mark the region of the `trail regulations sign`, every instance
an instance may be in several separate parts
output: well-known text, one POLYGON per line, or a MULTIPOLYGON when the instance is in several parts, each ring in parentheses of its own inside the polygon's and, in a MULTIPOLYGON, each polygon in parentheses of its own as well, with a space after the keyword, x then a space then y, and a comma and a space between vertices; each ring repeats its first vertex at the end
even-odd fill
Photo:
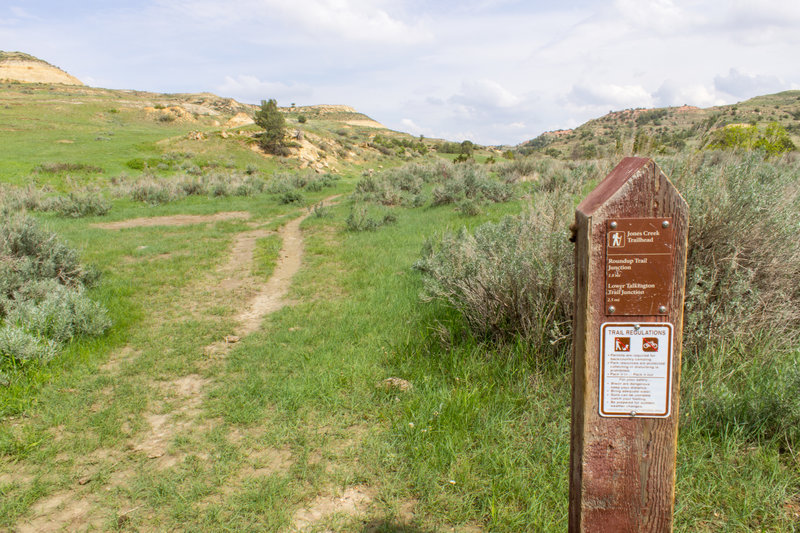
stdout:
POLYGON ((577 207, 573 229, 575 248, 575 298, 573 326, 573 372, 570 471, 569 532, 589 533, 666 532, 672 531, 677 441, 684 293, 688 227, 688 205, 651 158, 628 157, 623 160, 577 207))
POLYGON ((599 415, 605 417, 644 417, 665 418, 670 415, 672 383, 672 325, 668 323, 604 323, 601 327, 601 357, 599 415))

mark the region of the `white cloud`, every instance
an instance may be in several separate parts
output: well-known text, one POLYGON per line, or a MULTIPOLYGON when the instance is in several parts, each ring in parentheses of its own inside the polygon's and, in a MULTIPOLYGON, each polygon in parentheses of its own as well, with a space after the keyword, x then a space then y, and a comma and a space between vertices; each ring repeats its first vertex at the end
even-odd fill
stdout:
POLYGON ((235 77, 226 76, 224 82, 215 89, 222 95, 230 96, 243 101, 252 102, 273 98, 279 101, 279 105, 286 105, 290 102, 309 97, 312 92, 310 88, 304 85, 288 85, 281 82, 265 81, 251 75, 239 75, 235 77))
POLYGON ((18 6, 9 6, 7 9, 7 13, 0 13, 0 25, 7 26, 12 26, 24 22, 26 19, 31 20, 37 19, 24 9, 18 6))
POLYGON ((462 105, 473 110, 491 108, 509 108, 517 105, 521 102, 520 98, 515 95, 493 80, 482 79, 478 80, 463 81, 460 93, 451 97, 451 101, 462 105))
POLYGON ((296 24, 306 26, 309 30, 329 32, 346 40, 390 43, 397 44, 417 44, 431 39, 431 34, 420 25, 411 25, 390 14, 387 10, 381 7, 381 2, 356 0, 296 0, 290 3, 280 0, 269 0, 270 7, 283 13, 288 18, 293 19, 296 24))
POLYGON ((16 17, 20 19, 32 19, 34 20, 38 18, 34 16, 23 8, 18 6, 11 6, 9 9, 12 14, 16 17))
POLYGON ((403 127, 403 131, 416 135, 423 134, 429 134, 430 130, 422 127, 415 123, 412 119, 408 118, 403 118, 400 123, 403 127))
POLYGON ((741 71, 735 68, 731 68, 726 76, 718 75, 714 77, 714 84, 716 89, 723 92, 738 98, 746 98, 762 94, 778 92, 790 88, 790 84, 788 84, 778 76, 750 74, 741 71))
MULTIPOLYGON (((265 28, 279 28, 282 34, 288 35, 304 32, 316 37, 336 38, 327 45, 335 45, 342 41, 408 45, 431 41, 432 34, 420 21, 407 21, 390 12, 397 4, 375 0, 296 0, 289 2, 282 0, 240 0, 233 9, 229 0, 158 0, 161 10, 205 21, 215 25, 260 25, 265 28)), ((264 36, 254 35, 256 39, 264 36)))
POLYGON ((654 94, 656 101, 656 105, 661 107, 689 105, 700 107, 706 107, 726 104, 730 103, 729 99, 722 98, 714 89, 702 85, 690 84, 680 84, 671 80, 666 80, 654 94))
POLYGON ((569 102, 579 107, 598 108, 611 108, 615 109, 635 107, 650 107, 655 103, 652 96, 642 85, 621 85, 597 83, 597 84, 586 83, 578 85, 574 85, 567 96, 569 102))
POLYGON ((697 15, 687 12, 671 0, 615 0, 614 5, 617 15, 628 21, 632 28, 647 31, 657 31, 662 34, 675 34, 698 22, 697 15))

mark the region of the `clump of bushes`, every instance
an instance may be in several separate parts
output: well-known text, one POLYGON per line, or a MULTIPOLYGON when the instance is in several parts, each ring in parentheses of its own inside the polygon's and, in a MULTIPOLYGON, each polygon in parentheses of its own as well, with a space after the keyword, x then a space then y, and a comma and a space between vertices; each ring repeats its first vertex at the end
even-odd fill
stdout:
POLYGON ((303 195, 296 191, 287 191, 280 196, 279 202, 282 204, 299 203, 303 201, 303 195))
POLYGON ((23 210, 36 210, 40 208, 43 197, 43 192, 32 185, 23 188, 9 187, 11 186, 0 187, 0 215, 11 213, 23 210))
POLYGON ((379 176, 367 175, 362 177, 357 184, 352 197, 358 201, 370 202, 388 206, 402 205, 406 206, 413 205, 415 198, 421 193, 421 180, 415 180, 414 177, 397 170, 393 170, 379 176))
MULTIPOLYGON (((708 153, 692 157, 684 156, 665 159, 659 163, 690 204, 690 223, 684 325, 684 353, 689 356, 724 346, 770 346, 766 351, 796 347, 800 337, 800 244, 797 234, 800 215, 800 169, 796 163, 769 160, 763 155, 713 157, 708 153)), ((538 190, 530 212, 478 227, 474 233, 447 234, 427 244, 415 267, 423 274, 424 298, 442 300, 459 311, 475 335, 498 340, 524 339, 545 352, 565 350, 571 340, 573 248, 567 241, 567 228, 573 219, 573 209, 585 178, 606 175, 602 165, 552 169, 539 182, 551 184, 538 190)))
POLYGON ((65 343, 78 336, 100 336, 111 324, 104 308, 90 299, 82 286, 66 287, 55 280, 50 279, 33 283, 17 294, 10 306, 4 321, 22 330, 56 343, 65 343))
POLYGON ((689 204, 690 219, 684 327, 684 351, 696 352, 725 343, 750 345, 767 334, 771 342, 791 346, 800 339, 800 243, 796 221, 800 218, 800 169, 796 164, 765 159, 765 155, 751 154, 740 156, 729 154, 720 156, 706 153, 692 158, 677 158, 664 161, 663 165, 689 204))
POLYGON ((379 212, 370 209, 363 204, 353 206, 345 222, 347 231, 353 232, 374 231, 383 226, 393 224, 397 222, 397 218, 394 213, 385 211, 379 212))
POLYGON ((505 202, 513 198, 514 192, 513 186, 509 183, 500 182, 490 178, 485 168, 472 164, 465 164, 456 166, 458 170, 442 184, 435 187, 432 192, 433 198, 433 205, 455 204, 465 199, 469 199, 477 201, 488 201, 496 203, 505 202))
POLYGON ((2 188, 0 199, 0 214, 7 215, 21 211, 52 211, 63 217, 76 218, 87 216, 101 216, 107 214, 112 205, 98 194, 87 190, 72 192, 65 196, 46 196, 44 191, 29 185, 25 188, 2 188))
POLYGON ((79 218, 89 216, 102 216, 108 213, 112 205, 98 194, 85 191, 71 193, 66 196, 59 196, 48 199, 42 206, 42 210, 55 212, 61 216, 71 218, 79 218))
POLYGON ((310 171, 303 173, 276 173, 271 179, 265 180, 251 171, 242 174, 235 172, 228 173, 218 172, 212 174, 186 175, 173 179, 157 179, 151 175, 131 183, 120 184, 117 189, 117 193, 122 196, 129 195, 133 200, 155 205, 167 203, 189 196, 227 197, 232 196, 252 196, 264 192, 280 195, 279 200, 284 203, 291 197, 295 201, 300 200, 298 190, 303 189, 313 192, 329 187, 333 187, 340 177, 329 173, 320 175, 310 171))
POLYGON ((332 173, 318 174, 312 171, 297 173, 275 173, 270 180, 266 183, 265 190, 270 193, 275 194, 282 194, 300 189, 304 189, 313 192, 317 192, 326 188, 334 187, 336 183, 341 177, 332 173))
POLYGON ((37 173, 57 174, 71 172, 100 173, 104 172, 103 168, 93 165, 81 163, 51 162, 37 165, 33 170, 37 173))
POLYGON ((86 290, 97 282, 100 273, 82 265, 76 252, 60 241, 55 234, 45 231, 31 217, 16 215, 0 218, 0 374, 10 373, 34 362, 45 362, 57 354, 61 344, 79 336, 101 335, 111 324, 105 309, 88 298, 86 290))
POLYGON ((475 202, 507 202, 515 196, 513 184, 492 179, 484 167, 473 164, 458 164, 442 161, 431 164, 414 163, 385 171, 375 175, 368 171, 357 184, 352 196, 354 200, 374 203, 387 206, 403 206, 420 207, 428 201, 423 191, 426 184, 434 184, 432 192, 432 205, 458 204, 464 200, 471 200, 475 202))
POLYGON ((796 148, 785 128, 777 122, 772 122, 761 131, 756 125, 738 124, 731 124, 713 131, 708 139, 706 148, 711 149, 740 150, 761 150, 770 155, 777 155, 795 150, 796 148))
POLYGON ((183 196, 173 182, 161 182, 151 179, 145 179, 134 183, 130 188, 130 196, 132 200, 155 205, 164 204, 174 200, 183 196))
POLYGON ((520 337, 531 343, 534 349, 547 355, 563 354, 570 345, 573 263, 572 245, 568 241, 568 228, 573 206, 572 200, 567 194, 540 198, 523 215, 504 218, 501 222, 484 224, 471 233, 463 229, 428 242, 414 268, 423 274, 425 300, 441 300, 460 311, 470 328, 477 336, 501 342, 511 341, 520 337))
POLYGON ((120 195, 129 195, 133 200, 155 205, 167 203, 189 196, 205 196, 216 197, 239 196, 249 196, 261 193, 266 189, 266 182, 258 176, 250 174, 241 175, 237 173, 226 174, 222 173, 216 173, 209 175, 192 176, 185 175, 175 179, 156 179, 150 175, 131 184, 124 184, 117 190, 120 195))

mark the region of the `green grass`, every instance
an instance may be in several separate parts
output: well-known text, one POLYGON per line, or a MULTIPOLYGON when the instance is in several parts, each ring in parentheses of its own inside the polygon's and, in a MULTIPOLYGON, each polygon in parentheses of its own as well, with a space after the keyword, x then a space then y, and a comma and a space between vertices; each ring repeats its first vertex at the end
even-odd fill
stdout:
POLYGON ((142 171, 127 164, 132 160, 139 159, 156 166, 159 162, 172 163, 171 170, 158 170, 168 173, 195 166, 203 167, 210 164, 241 169, 253 166, 268 172, 282 168, 283 164, 273 159, 267 160, 252 151, 243 140, 236 138, 222 139, 219 135, 219 121, 212 116, 205 115, 168 122, 158 121, 158 112, 147 111, 143 108, 152 104, 151 97, 89 88, 55 88, 45 85, 0 84, 0 142, 13 157, 0 157, 0 174, 5 182, 18 185, 30 183, 51 186, 59 190, 81 186, 104 184, 112 177, 122 174, 137 175, 142 171), (55 174, 35 171, 37 165, 66 163, 90 165, 101 168, 102 172, 69 171, 55 174), (200 141, 188 138, 188 134, 195 131, 205 132, 206 138, 200 141), (176 163, 173 153, 179 155, 176 163))
MULTIPOLYGON (((103 272, 102 284, 90 294, 108 308, 115 325, 103 338, 73 342, 59 358, 0 389, 0 474, 0 511, 0 528, 10 529, 32 517, 35 504, 54 494, 79 494, 93 505, 100 530, 286 531, 299 511, 358 486, 370 497, 363 516, 329 515, 314 526, 339 531, 470 531, 564 531, 567 519, 570 407, 569 361, 536 359, 530 345, 492 345, 472 337, 459 314, 438 303, 421 303, 422 280, 412 266, 428 238, 520 212, 528 200, 482 205, 482 215, 465 218, 453 206, 393 208, 397 222, 366 232, 345 231, 351 202, 345 195, 322 216, 309 216, 302 224, 305 245, 302 268, 291 283, 288 306, 266 318, 258 331, 233 344, 225 357, 207 348, 229 336, 249 295, 226 292, 220 269, 237 234, 255 229, 274 231, 330 195, 349 193, 367 164, 349 167, 334 188, 303 193, 304 204, 281 204, 279 194, 219 198, 190 197, 156 207, 116 198, 108 216, 73 220, 45 214, 38 217, 103 272), (250 219, 182 226, 102 230, 92 223, 177 214, 205 215, 229 211, 248 211, 250 219), (163 457, 152 457, 137 448, 161 414, 170 426, 163 457), (388 377, 404 378, 414 386, 407 392, 379 387, 388 377), (174 384, 189 377, 198 389, 184 395, 174 384)), ((739 399, 768 398, 791 408, 792 380, 775 380, 770 371, 789 377, 800 362, 796 349, 765 358, 729 347, 684 360, 675 531, 796 531, 800 469, 784 435, 759 432, 760 407, 739 399), (725 389, 732 400, 715 403, 725 389)), ((257 241, 254 262, 242 267, 262 281, 274 270, 282 242, 273 234, 257 241)), ((53 160, 99 165, 111 174, 129 159, 57 145, 53 160)), ((8 160, 0 172, 15 184, 40 161, 31 145, 20 142, 22 169, 17 175, 8 160)), ((156 157, 162 148, 145 140, 150 132, 178 126, 153 123, 119 147, 130 152, 136 137, 143 157, 156 157)), ((228 145, 208 140, 209 153, 192 155, 216 161, 228 145)), ((572 177, 589 177, 599 170, 581 166, 572 177)), ((42 177, 66 189, 64 176, 42 177)), ((108 114, 119 120, 134 120, 122 111, 108 114)), ((51 132, 37 142, 49 143, 59 135, 51 132)), ((524 183, 519 190, 532 195, 536 187, 524 183)), ((89 129, 73 132, 89 143, 89 129)))
POLYGON ((255 275, 267 280, 274 270, 283 242, 279 235, 270 235, 256 241, 256 251, 254 255, 254 275, 255 275))
MULTIPOLYGON (((110 232, 89 228, 84 221, 52 221, 63 235, 107 274, 97 295, 110 309, 117 325, 107 338, 70 348, 27 393, 34 400, 11 412, 27 416, 22 429, 5 426, 0 440, 4 463, 33 473, 33 482, 3 484, 0 523, 11 527, 40 496, 71 488, 84 456, 106 449, 118 450, 131 478, 108 494, 101 489, 120 467, 104 461, 87 491, 110 509, 105 528, 121 521, 129 528, 249 529, 284 530, 295 512, 319 496, 355 485, 372 487, 371 521, 386 527, 418 527, 425 531, 473 525, 496 531, 559 531, 566 527, 570 387, 567 361, 530 361, 525 346, 494 347, 472 339, 455 313, 437 305, 419 305, 420 280, 410 268, 427 236, 519 210, 520 204, 491 205, 485 217, 464 219, 450 207, 399 210, 398 224, 359 234, 343 231, 348 206, 345 200, 325 218, 311 217, 305 221, 306 265, 296 278, 291 295, 298 303, 268 318, 262 330, 240 341, 225 361, 207 370, 201 348, 226 334, 235 305, 196 319, 182 315, 186 304, 174 300, 220 261, 234 234, 248 227, 240 222, 172 228, 145 228, 110 232), (123 450, 149 427, 143 416, 161 401, 157 383, 194 373, 211 380, 197 420, 198 430, 174 435, 169 450, 186 453, 181 461, 163 471, 141 455, 123 450), (249 465, 270 464, 256 454, 270 449, 284 450, 291 460, 268 476, 247 475, 249 465), (97 371, 98 366, 125 343, 138 353, 114 375, 97 371), (383 379, 394 376, 411 381, 414 389, 405 393, 375 388, 383 379), (415 515, 410 521, 398 512, 412 501, 415 515), (158 308, 160 325, 146 318, 158 308), (124 514, 139 505, 148 511, 124 514), (440 323, 455 333, 444 336, 440 323)), ((792 521, 786 506, 798 489, 798 469, 775 442, 760 443, 707 429, 696 389, 706 367, 687 367, 684 373, 684 412, 680 437, 676 530, 790 530, 792 521)), ((259 221, 292 211, 271 197, 193 201, 146 209, 151 214, 237 210, 250 201, 259 221)), ((258 245, 263 264, 271 264, 278 243, 271 236, 258 245)), ((346 531, 357 526, 352 518, 331 516, 327 523, 346 531)))

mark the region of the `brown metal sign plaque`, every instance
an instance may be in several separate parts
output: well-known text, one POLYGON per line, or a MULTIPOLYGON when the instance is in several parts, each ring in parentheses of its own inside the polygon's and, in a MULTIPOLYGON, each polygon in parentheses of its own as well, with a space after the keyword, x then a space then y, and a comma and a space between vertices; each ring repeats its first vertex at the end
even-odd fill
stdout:
POLYGON ((674 271, 674 238, 673 221, 669 216, 662 218, 610 218, 606 223, 606 288, 605 292, 606 314, 622 316, 638 315, 666 315, 669 311, 668 306, 671 299, 671 288, 674 271))

